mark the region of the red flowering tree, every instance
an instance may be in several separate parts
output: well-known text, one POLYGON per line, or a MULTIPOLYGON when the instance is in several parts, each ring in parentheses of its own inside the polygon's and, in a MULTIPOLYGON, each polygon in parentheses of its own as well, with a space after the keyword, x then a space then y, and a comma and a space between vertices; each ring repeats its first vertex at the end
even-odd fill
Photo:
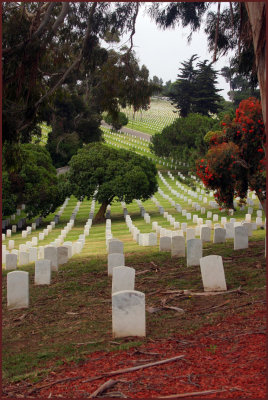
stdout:
POLYGON ((241 203, 245 202, 248 188, 255 191, 265 211, 266 190, 265 155, 265 133, 260 102, 254 98, 250 98, 241 102, 236 112, 236 117, 231 121, 225 120, 222 124, 222 132, 211 136, 209 143, 210 147, 205 157, 197 162, 197 174, 202 180, 205 186, 216 191, 215 198, 219 205, 229 208, 233 208, 233 198, 239 196, 241 203))

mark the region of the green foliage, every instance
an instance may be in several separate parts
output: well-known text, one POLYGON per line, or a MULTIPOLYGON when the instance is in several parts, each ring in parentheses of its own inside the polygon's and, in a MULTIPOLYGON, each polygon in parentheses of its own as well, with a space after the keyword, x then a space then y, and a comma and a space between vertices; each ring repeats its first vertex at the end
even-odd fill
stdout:
POLYGON ((128 118, 125 113, 121 112, 118 112, 115 116, 109 113, 106 115, 105 115, 104 119, 107 124, 112 125, 113 128, 117 131, 121 129, 121 127, 127 125, 129 121, 128 118))
POLYGON ((16 211, 17 201, 17 197, 11 190, 11 184, 7 171, 2 170, 2 216, 10 216, 10 215, 15 213, 16 211))
POLYGON ((210 130, 214 128, 217 129, 219 126, 219 120, 197 114, 190 114, 186 117, 177 119, 170 125, 162 130, 162 132, 153 136, 152 139, 150 148, 156 155, 170 157, 190 163, 193 163, 197 156, 199 156, 205 152, 207 148, 204 139, 205 134, 210 130))
POLYGON ((97 193, 93 197, 99 202, 107 205, 114 200, 121 201, 128 203, 132 202, 135 198, 143 200, 150 198, 157 189, 157 181, 156 177, 157 171, 154 163, 143 156, 138 155, 130 151, 113 149, 102 144, 98 143, 85 146, 78 151, 77 155, 73 156, 70 162, 70 169, 68 173, 72 192, 77 198, 91 198, 97 189, 97 193))
MULTIPOLYGON (((41 146, 32 144, 22 144, 20 147, 20 161, 15 170, 8 172, 8 178, 10 182, 9 191, 12 195, 12 198, 17 201, 16 206, 22 203, 26 205, 25 211, 28 215, 31 218, 38 215, 45 216, 54 211, 64 200, 64 196, 60 191, 58 187, 58 180, 56 174, 56 169, 54 168, 49 154, 45 148, 41 146)), ((5 182, 8 182, 5 176, 5 182)), ((4 157, 6 152, 5 148, 4 157)))
POLYGON ((52 130, 48 135, 48 139, 46 147, 50 154, 54 165, 58 168, 66 165, 71 158, 83 144, 102 140, 101 139, 101 131, 99 127, 101 118, 99 113, 98 113, 86 103, 83 97, 71 92, 66 88, 58 91, 54 99, 53 107, 51 107, 51 112, 46 119, 47 123, 52 126, 52 130))
POLYGON ((172 101, 174 105, 180 112, 180 116, 185 117, 190 113, 198 113, 209 116, 209 113, 216 114, 219 108, 220 96, 216 93, 219 91, 216 87, 217 79, 216 81, 217 73, 212 68, 211 64, 207 64, 207 60, 198 63, 196 68, 194 67, 194 63, 198 58, 196 55, 192 55, 188 61, 182 63, 182 67, 179 69, 180 73, 177 80, 170 88, 169 97, 172 101))

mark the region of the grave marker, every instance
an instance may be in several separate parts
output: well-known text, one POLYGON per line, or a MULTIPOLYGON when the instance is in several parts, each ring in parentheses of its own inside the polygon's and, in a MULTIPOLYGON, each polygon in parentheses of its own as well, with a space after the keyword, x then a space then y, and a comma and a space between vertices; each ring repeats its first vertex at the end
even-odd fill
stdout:
POLYGON ((200 259, 200 263, 201 273, 204 289, 204 291, 225 291, 227 290, 224 271, 222 257, 217 255, 209 255, 200 259))
POLYGON ((7 305, 8 309, 12 309, 27 308, 29 307, 29 273, 24 271, 12 271, 7 274, 7 305))
POLYGON ((143 337, 146 335, 145 318, 145 294, 138 291, 132 290, 126 290, 124 291, 117 292, 112 295, 112 330, 114 339, 118 337, 136 336, 143 337))
POLYGON ((135 286, 135 270, 136 269, 125 266, 119 266, 113 268, 112 279, 112 294, 116 292, 122 291, 125 290, 134 290, 135 286))

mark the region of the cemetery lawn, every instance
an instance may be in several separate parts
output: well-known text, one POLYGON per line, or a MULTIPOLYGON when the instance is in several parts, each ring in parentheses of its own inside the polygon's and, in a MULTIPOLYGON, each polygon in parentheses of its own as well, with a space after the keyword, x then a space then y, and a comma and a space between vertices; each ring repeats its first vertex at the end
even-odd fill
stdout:
MULTIPOLYGON (((213 369, 217 363, 222 366, 222 376, 229 375, 223 366, 225 357, 221 352, 226 347, 232 374, 237 367, 237 378, 257 373, 258 377, 248 380, 248 385, 259 386, 260 396, 265 374, 260 371, 265 365, 264 343, 265 325, 265 264, 263 238, 264 231, 259 231, 249 241, 249 248, 235 252, 231 240, 224 244, 204 244, 203 255, 217 254, 223 257, 228 293, 208 296, 198 295, 204 291, 199 267, 186 267, 185 259, 170 257, 169 253, 161 253, 156 249, 149 252, 125 253, 126 265, 136 269, 135 289, 145 293, 147 338, 133 338, 113 339, 111 332, 111 279, 107 275, 107 255, 78 256, 59 268, 59 273, 52 273, 51 286, 34 286, 34 265, 22 268, 30 273, 30 308, 6 312, 6 271, 3 272, 2 289, 3 298, 2 325, 2 355, 4 396, 12 396, 32 394, 33 398, 55 394, 65 397, 64 389, 69 385, 68 396, 77 398, 84 393, 90 394, 110 378, 90 382, 77 390, 78 380, 50 386, 46 389, 34 391, 33 389, 73 374, 83 375, 83 370, 87 371, 83 379, 109 371, 137 365, 132 359, 143 364, 176 355, 185 354, 185 361, 175 362, 179 369, 175 374, 183 376, 184 387, 174 391, 173 362, 160 367, 142 370, 133 374, 120 375, 114 379, 128 380, 129 386, 122 382, 110 391, 118 391, 129 397, 151 397, 165 394, 194 392, 221 388, 228 385, 219 379, 204 379, 208 375, 213 376, 213 369), (243 370, 247 360, 252 359, 252 364, 243 370), (145 380, 142 387, 138 382, 142 375, 145 380), (221 336, 240 339, 227 341, 221 336), (204 354, 206 365, 199 362, 204 354), (187 353, 195 363, 190 365, 187 353), (91 362, 90 371, 85 368, 91 362), (203 369, 197 377, 198 369, 203 369), (156 371, 162 371, 160 377, 156 371), (254 345, 249 344, 254 338, 254 345)), ((237 397, 242 394, 247 398, 251 398, 246 378, 240 385, 236 382, 230 385, 236 389, 215 394, 217 398, 237 397)))

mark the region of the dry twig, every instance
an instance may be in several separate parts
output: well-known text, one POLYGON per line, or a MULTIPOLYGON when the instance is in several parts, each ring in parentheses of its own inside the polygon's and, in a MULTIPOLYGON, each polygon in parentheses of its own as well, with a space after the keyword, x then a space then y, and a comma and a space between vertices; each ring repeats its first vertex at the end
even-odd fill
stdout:
POLYGON ((155 362, 142 365, 134 367, 127 368, 109 372, 103 374, 98 376, 93 377, 83 381, 83 383, 89 382, 100 379, 107 376, 112 376, 121 374, 135 371, 137 370, 155 366, 174 361, 184 358, 184 355, 179 355, 181 356, 176 356, 171 358, 162 360, 155 362))
POLYGON ((100 394, 104 392, 114 386, 118 383, 121 382, 126 382, 121 380, 115 380, 111 379, 109 380, 103 384, 90 395, 89 398, 93 398, 98 396, 100 394))

